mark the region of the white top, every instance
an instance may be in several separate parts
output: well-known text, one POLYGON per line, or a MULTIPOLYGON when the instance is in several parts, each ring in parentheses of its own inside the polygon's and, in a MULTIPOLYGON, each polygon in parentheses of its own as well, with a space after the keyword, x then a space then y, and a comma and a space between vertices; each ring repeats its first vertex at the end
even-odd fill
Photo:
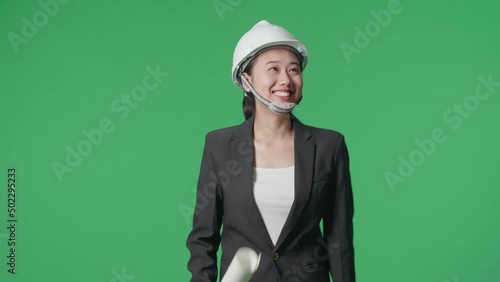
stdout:
POLYGON ((253 176, 254 196, 256 203, 263 218, 268 232, 272 240, 275 245, 287 218, 294 200, 295 191, 294 186, 294 166, 290 167, 282 168, 265 168, 253 167, 254 177, 253 176))

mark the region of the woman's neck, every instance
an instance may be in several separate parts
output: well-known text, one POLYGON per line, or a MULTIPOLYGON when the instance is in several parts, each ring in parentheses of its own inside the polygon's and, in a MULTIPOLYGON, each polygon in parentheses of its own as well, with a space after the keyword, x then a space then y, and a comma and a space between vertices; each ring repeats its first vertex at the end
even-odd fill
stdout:
POLYGON ((268 143, 279 140, 284 140, 289 138, 293 138, 293 131, 290 114, 279 114, 271 112, 269 109, 266 109, 267 113, 263 111, 255 113, 254 126, 253 128, 254 132, 254 137, 255 141, 259 142, 268 143))

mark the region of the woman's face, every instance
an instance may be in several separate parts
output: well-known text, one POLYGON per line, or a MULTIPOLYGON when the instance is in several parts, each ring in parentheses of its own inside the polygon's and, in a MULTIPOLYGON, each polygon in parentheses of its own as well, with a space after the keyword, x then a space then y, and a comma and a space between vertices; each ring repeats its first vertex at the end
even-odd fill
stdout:
MULTIPOLYGON (((303 83, 302 74, 299 61, 295 53, 287 49, 270 49, 262 53, 255 58, 255 62, 250 72, 252 74, 244 73, 243 74, 259 94, 271 102, 291 102, 295 103, 301 98, 303 83)), ((250 92, 250 90, 243 84, 245 91, 250 92)))

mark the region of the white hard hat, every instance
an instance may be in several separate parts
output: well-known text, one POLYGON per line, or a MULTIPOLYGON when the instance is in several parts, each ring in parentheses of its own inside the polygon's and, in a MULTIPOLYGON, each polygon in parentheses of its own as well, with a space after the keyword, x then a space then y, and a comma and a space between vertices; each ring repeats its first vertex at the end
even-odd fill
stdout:
POLYGON ((292 49, 298 56, 300 61, 302 70, 304 70, 307 64, 308 58, 307 48, 289 32, 285 29, 279 26, 270 24, 267 20, 262 20, 255 25, 241 37, 237 44, 233 55, 232 78, 235 85, 239 87, 242 87, 240 76, 249 61, 265 49, 270 48, 275 48, 281 46, 292 49))

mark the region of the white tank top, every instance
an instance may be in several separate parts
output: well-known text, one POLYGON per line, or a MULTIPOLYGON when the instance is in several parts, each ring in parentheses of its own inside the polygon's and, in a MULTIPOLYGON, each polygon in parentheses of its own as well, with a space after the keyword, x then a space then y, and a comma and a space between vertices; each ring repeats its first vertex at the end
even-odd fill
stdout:
POLYGON ((264 168, 254 167, 253 170, 254 175, 253 179, 254 191, 254 196, 256 203, 263 218, 268 232, 272 240, 275 245, 290 211, 294 198, 295 193, 294 184, 294 166, 290 167, 282 168, 264 168))

